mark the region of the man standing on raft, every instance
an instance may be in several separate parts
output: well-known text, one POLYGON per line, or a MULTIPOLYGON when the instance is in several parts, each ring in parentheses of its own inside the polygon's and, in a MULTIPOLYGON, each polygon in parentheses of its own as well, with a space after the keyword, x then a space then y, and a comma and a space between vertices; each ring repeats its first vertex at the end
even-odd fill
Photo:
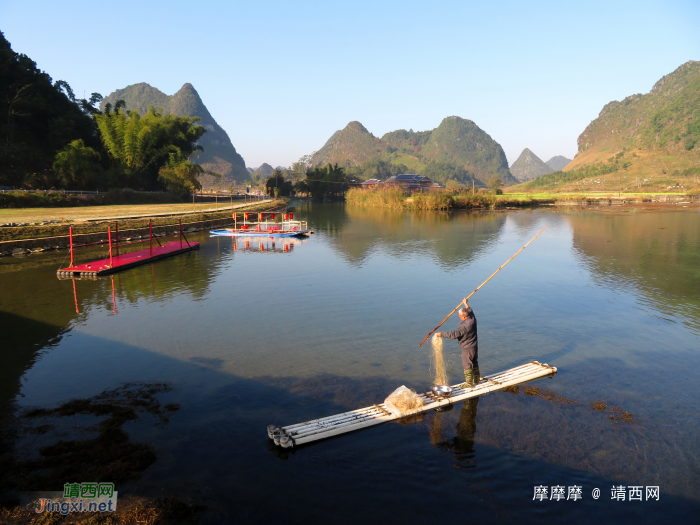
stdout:
POLYGON ((459 310, 458 314, 461 320, 461 322, 456 330, 452 332, 436 332, 434 336, 452 339, 457 339, 459 344, 462 349, 462 359, 465 377, 465 382, 462 386, 469 389, 480 382, 480 375, 478 363, 478 349, 477 322, 472 310, 467 303, 466 297, 464 300, 464 307, 459 310))

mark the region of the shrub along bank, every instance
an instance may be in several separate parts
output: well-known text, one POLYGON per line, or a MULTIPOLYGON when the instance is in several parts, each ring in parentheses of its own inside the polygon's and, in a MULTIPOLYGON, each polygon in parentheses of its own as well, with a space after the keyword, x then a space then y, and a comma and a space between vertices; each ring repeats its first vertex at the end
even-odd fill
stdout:
POLYGON ((433 190, 426 192, 418 192, 408 196, 400 188, 394 188, 383 190, 368 190, 353 188, 346 193, 346 202, 358 205, 396 209, 433 210, 464 209, 491 209, 506 206, 524 206, 536 204, 553 203, 553 199, 545 199, 541 200, 535 199, 510 198, 504 195, 500 196, 482 191, 474 193, 470 190, 463 190, 458 192, 433 190))
POLYGON ((66 194, 60 191, 36 192, 27 192, 21 191, 0 193, 0 208, 34 208, 57 207, 93 206, 102 205, 135 204, 165 204, 185 202, 185 198, 181 195, 165 192, 139 192, 121 189, 113 189, 103 193, 86 195, 72 194, 66 194))

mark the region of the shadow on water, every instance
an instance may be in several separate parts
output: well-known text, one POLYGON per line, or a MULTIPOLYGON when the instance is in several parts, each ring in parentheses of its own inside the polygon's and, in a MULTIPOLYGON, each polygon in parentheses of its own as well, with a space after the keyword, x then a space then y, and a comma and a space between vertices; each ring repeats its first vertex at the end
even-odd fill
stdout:
MULTIPOLYGON (((265 427, 271 423, 285 424, 329 415, 379 400, 395 387, 385 378, 369 377, 356 379, 340 376, 243 378, 217 370, 216 363, 198 360, 188 363, 122 343, 88 336, 90 346, 102 349, 105 368, 120 365, 122 372, 145 384, 167 381, 172 391, 159 393, 160 403, 180 407, 165 428, 129 420, 122 427, 134 443, 149 443, 157 459, 138 479, 119 486, 120 493, 154 497, 165 493, 185 497, 208 506, 202 520, 219 524, 222 520, 252 523, 265 519, 282 519, 294 523, 317 521, 333 515, 336 522, 413 522, 431 519, 460 519, 467 507, 473 519, 495 519, 532 522, 554 511, 548 502, 531 502, 533 485, 582 484, 587 490, 599 485, 605 492, 614 484, 653 484, 623 470, 609 477, 600 474, 609 460, 590 450, 591 437, 603 434, 619 443, 612 448, 608 442, 605 448, 612 457, 630 447, 630 430, 618 430, 590 407, 562 408, 540 399, 500 392, 441 415, 441 432, 450 445, 433 447, 434 414, 409 424, 391 424, 295 450, 288 461, 279 461, 269 451, 265 427), (405 503, 419 493, 430 505, 412 506, 405 503), (284 492, 284 506, 270 506, 270 500, 278 501, 280 486, 284 492), (565 457, 574 457, 571 467, 566 465, 565 457), (207 384, 207 389, 192 388, 194 384, 207 384), (440 450, 453 452, 446 456, 440 450)), ((613 518, 621 522, 688 516, 698 505, 666 493, 657 507, 630 508, 608 501, 557 502, 556 512, 578 522, 584 506, 587 517, 613 518)), ((10 448, 28 458, 33 436, 19 432, 10 448)), ((120 386, 108 374, 90 385, 95 394, 120 386)), ((64 440, 65 435, 49 429, 42 436, 42 444, 64 440)), ((78 419, 74 423, 85 426, 85 421, 78 419)), ((641 440, 632 443, 639 449, 641 440)))
POLYGON ((66 325, 73 316, 66 316, 66 323, 59 326, 14 314, 0 311, 0 326, 2 326, 2 348, 0 355, 3 370, 2 379, 0 383, 0 404, 10 403, 18 394, 21 384, 21 377, 32 367, 43 351, 57 344, 69 329, 66 325))

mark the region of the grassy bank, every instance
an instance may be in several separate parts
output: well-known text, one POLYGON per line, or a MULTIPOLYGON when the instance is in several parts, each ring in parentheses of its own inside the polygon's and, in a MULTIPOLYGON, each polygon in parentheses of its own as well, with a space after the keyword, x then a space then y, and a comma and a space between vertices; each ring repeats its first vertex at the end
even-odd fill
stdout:
POLYGON ((51 191, 44 193, 32 193, 20 191, 0 193, 0 208, 43 208, 93 206, 128 204, 145 204, 178 203, 186 202, 183 197, 172 193, 146 192, 138 192, 130 190, 114 189, 98 195, 91 194, 87 195, 65 194, 58 191, 51 191))
POLYGON ((457 192, 445 191, 433 191, 414 194, 408 197, 403 190, 396 188, 384 190, 366 190, 352 188, 346 194, 346 202, 364 206, 380 207, 396 209, 431 210, 466 209, 492 209, 500 207, 511 207, 541 204, 551 204, 555 201, 550 198, 535 199, 521 194, 513 198, 506 195, 496 195, 492 193, 481 192, 473 194, 470 189, 457 192))
POLYGON ((502 197, 510 201, 519 200, 535 203, 552 203, 556 205, 578 204, 583 205, 594 204, 603 201, 631 204, 639 204, 653 202, 674 202, 682 200, 697 200, 697 195, 683 192, 646 193, 602 192, 563 192, 559 193, 551 192, 518 192, 506 191, 502 197))
POLYGON ((498 195, 482 191, 473 195, 469 189, 457 192, 447 191, 433 191, 407 196, 403 190, 395 188, 384 190, 366 190, 353 188, 346 193, 346 201, 352 204, 393 209, 422 210, 475 209, 491 209, 548 205, 562 206, 573 205, 585 206, 590 205, 597 205, 602 202, 610 202, 618 204, 638 204, 654 202, 672 202, 692 199, 684 193, 673 194, 669 193, 658 194, 640 193, 555 193, 530 193, 524 192, 498 195))
MULTIPOLYGON (((116 221, 76 222, 71 223, 67 221, 56 224, 33 224, 16 227, 8 227, 0 228, 0 241, 41 238, 68 235, 69 227, 73 226, 73 234, 82 234, 104 232, 108 225, 114 226, 114 222, 118 222, 120 230, 143 228, 147 227, 149 223, 149 217, 130 219, 116 221)), ((165 226, 178 224, 181 217, 186 222, 196 222, 231 217, 232 211, 194 213, 183 216, 155 217, 151 219, 153 226, 165 226)), ((279 199, 259 203, 246 207, 244 211, 261 211, 279 209, 286 206, 286 201, 279 199)), ((143 209, 133 211, 145 214, 153 210, 146 205, 143 209)), ((206 203, 207 208, 211 208, 211 203, 206 203)), ((80 221, 80 217, 74 218, 75 221, 80 221)), ((192 204, 185 205, 191 209, 192 204)))

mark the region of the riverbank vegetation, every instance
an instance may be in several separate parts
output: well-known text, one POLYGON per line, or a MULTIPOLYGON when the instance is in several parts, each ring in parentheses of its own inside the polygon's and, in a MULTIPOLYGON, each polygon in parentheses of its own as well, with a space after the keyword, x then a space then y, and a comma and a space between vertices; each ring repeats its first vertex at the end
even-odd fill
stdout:
POLYGON ((640 204, 650 202, 671 202, 689 199, 685 194, 595 194, 573 193, 569 194, 547 193, 510 193, 498 194, 494 192, 463 190, 459 191, 435 190, 407 195, 402 189, 396 188, 381 190, 369 190, 352 188, 346 194, 346 202, 356 205, 394 209, 421 210, 484 209, 513 208, 535 206, 582 206, 615 203, 620 204, 640 204))
MULTIPOLYGON (((501 199, 493 193, 479 192, 473 193, 469 190, 455 191, 446 191, 435 190, 424 192, 416 192, 409 196, 403 189, 395 188, 376 190, 369 190, 353 188, 346 193, 346 199, 348 203, 366 206, 382 207, 392 209, 439 210, 481 208, 493 208, 499 205, 507 205, 510 201, 506 199, 501 199)), ((521 205, 523 200, 514 200, 515 205, 521 205)))
POLYGON ((168 192, 138 192, 126 189, 111 189, 106 192, 95 194, 78 194, 66 193, 57 190, 44 192, 30 192, 20 191, 0 193, 0 208, 49 208, 68 207, 141 204, 181 203, 187 201, 182 195, 168 192))

